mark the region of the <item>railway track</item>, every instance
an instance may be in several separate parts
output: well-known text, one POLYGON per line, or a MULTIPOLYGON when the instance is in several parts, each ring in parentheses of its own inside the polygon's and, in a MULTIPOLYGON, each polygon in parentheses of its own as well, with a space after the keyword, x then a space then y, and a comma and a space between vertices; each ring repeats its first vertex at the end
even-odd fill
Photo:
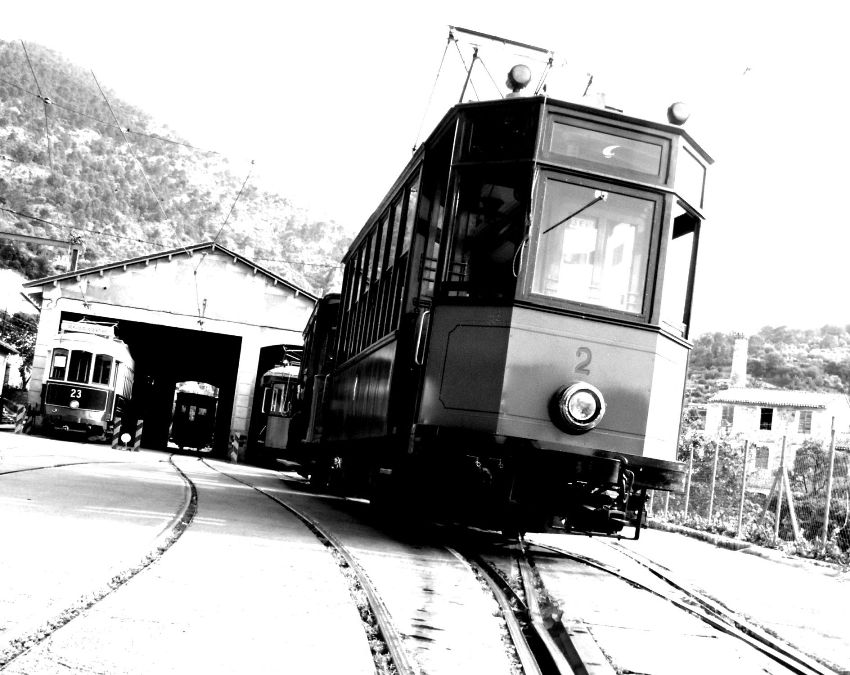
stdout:
MULTIPOLYGON (((115 565, 111 573, 101 585, 87 590, 49 616, 42 617, 8 641, 0 652, 0 670, 48 639, 58 630, 92 608, 158 560, 183 534, 190 525, 197 511, 198 495, 196 487, 189 477, 176 465, 171 454, 168 461, 185 483, 185 498, 181 506, 166 525, 158 533, 147 547, 147 551, 143 554, 115 565)), ((76 461, 53 463, 1 471, 0 476, 25 472, 90 465, 121 464, 121 461, 76 461)))
MULTIPOLYGON (((511 675, 562 675, 566 673, 597 675, 630 672, 652 673, 668 671, 625 667, 598 632, 599 623, 571 612, 576 603, 570 593, 593 573, 613 598, 617 584, 698 620, 714 633, 725 636, 773 664, 764 672, 827 675, 833 672, 780 641, 717 602, 692 590, 667 570, 616 544, 598 541, 610 555, 599 558, 530 538, 511 543, 489 533, 472 533, 444 528, 406 548, 401 560, 388 533, 366 528, 359 513, 351 511, 352 521, 333 520, 354 503, 343 500, 300 498, 275 486, 277 476, 242 468, 232 471, 203 459, 199 464, 262 495, 296 518, 328 549, 346 581, 351 598, 360 616, 377 673, 407 675, 453 671, 433 653, 441 649, 451 654, 463 624, 439 624, 440 612, 428 613, 430 606, 465 603, 470 595, 453 596, 466 574, 465 594, 473 584, 496 604, 503 631, 500 648, 511 675), (431 604, 416 607, 416 615, 405 616, 405 600, 418 593, 431 604), (364 528, 359 541, 350 535, 352 524, 364 528), (414 635, 410 627, 418 621, 426 629, 414 635), (399 578, 388 577, 385 571, 397 565, 399 578), (365 548, 386 549, 379 555, 365 548)), ((118 566, 109 579, 8 644, 0 654, 0 670, 107 597, 161 557, 190 528, 198 508, 198 490, 192 478, 180 468, 171 456, 168 461, 184 482, 186 499, 149 547, 147 554, 118 566)), ((60 461, 2 471, 0 475, 99 464, 121 464, 115 461, 60 461)), ((483 624, 489 618, 477 607, 469 623, 483 624)), ((619 607, 650 602, 623 598, 619 607)), ((606 621, 615 622, 616 608, 606 621)), ((673 632, 665 640, 676 642, 673 632)))
MULTIPOLYGON (((526 551, 531 558, 545 554, 553 554, 564 560, 568 560, 618 579, 632 587, 668 603, 681 612, 694 617, 714 630, 737 641, 767 658, 777 668, 768 672, 793 673, 797 675, 835 675, 832 670, 763 630, 716 601, 691 588, 673 575, 670 571, 615 544, 600 541, 603 546, 619 555, 622 563, 618 565, 572 551, 566 547, 532 541, 526 551)), ((587 636, 593 642, 592 631, 587 630, 587 636)), ((612 667, 620 668, 619 664, 611 663, 612 667)), ((564 598, 563 603, 568 604, 570 599, 564 598)))

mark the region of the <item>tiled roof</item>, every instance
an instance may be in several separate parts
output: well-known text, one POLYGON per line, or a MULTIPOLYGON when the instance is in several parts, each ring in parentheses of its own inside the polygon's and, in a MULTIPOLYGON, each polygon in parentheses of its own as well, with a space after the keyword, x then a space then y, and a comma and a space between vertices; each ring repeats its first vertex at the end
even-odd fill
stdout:
POLYGON ((778 407, 813 408, 822 409, 834 401, 843 399, 850 406, 850 401, 843 394, 773 389, 762 389, 754 388, 734 387, 719 392, 709 399, 709 403, 767 405, 778 407))

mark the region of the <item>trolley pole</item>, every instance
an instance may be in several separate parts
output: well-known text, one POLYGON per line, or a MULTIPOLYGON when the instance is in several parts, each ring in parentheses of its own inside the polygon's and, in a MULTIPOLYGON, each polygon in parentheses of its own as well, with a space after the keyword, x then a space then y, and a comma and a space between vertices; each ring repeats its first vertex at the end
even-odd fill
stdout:
POLYGON ((787 436, 783 435, 782 442, 781 456, 778 476, 776 481, 777 491, 777 498, 776 515, 774 531, 774 543, 779 537, 779 533, 781 513, 783 490, 785 486, 784 480, 785 458, 786 440, 787 436))
POLYGON ((831 426, 831 437, 830 442, 828 474, 826 494, 825 509, 822 539, 822 544, 824 551, 827 545, 829 528, 831 503, 833 485, 835 452, 835 418, 833 416, 831 426))
POLYGON ((739 507, 738 521, 736 533, 736 537, 740 539, 742 528, 744 507, 745 503, 746 488, 747 482, 748 448, 749 440, 744 441, 743 461, 742 474, 741 491, 739 507))
POLYGON ((708 510, 708 518, 710 524, 713 516, 714 497, 715 493, 716 479, 719 455, 721 441, 719 438, 715 445, 715 449, 712 472, 710 486, 710 490, 708 510))

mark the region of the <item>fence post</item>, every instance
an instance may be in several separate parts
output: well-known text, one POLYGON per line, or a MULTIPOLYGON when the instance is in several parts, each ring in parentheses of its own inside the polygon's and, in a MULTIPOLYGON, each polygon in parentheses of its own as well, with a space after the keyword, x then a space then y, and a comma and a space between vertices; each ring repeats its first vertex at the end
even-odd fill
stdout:
POLYGON ((826 495, 824 521, 822 539, 822 545, 825 551, 827 544, 829 527, 831 503, 833 484, 835 452, 835 417, 833 417, 831 427, 830 449, 826 495))
POLYGON ((721 440, 719 438, 715 444, 715 451, 711 478, 708 511, 708 518, 710 524, 713 516, 714 497, 716 482, 716 478, 721 440))
POLYGON ((782 479, 784 474, 785 460, 786 436, 783 435, 782 440, 782 444, 780 464, 778 471, 776 517, 774 531, 774 543, 779 537, 779 530, 781 514, 783 491, 783 483, 782 479))
POLYGON ((664 515, 665 521, 667 518, 669 509, 670 493, 671 492, 667 491, 665 492, 664 511, 664 515))
POLYGON ((21 434, 24 432, 25 414, 25 408, 22 407, 17 410, 15 418, 15 423, 14 434, 21 434))
POLYGON ((741 493, 739 507, 738 521, 736 533, 736 538, 740 538, 742 529, 743 516, 745 501, 747 477, 748 451, 748 446, 749 442, 748 439, 744 441, 743 464, 741 489, 741 493))
POLYGON ((135 436, 133 440, 133 446, 132 451, 139 451, 140 447, 143 430, 143 420, 139 419, 137 422, 135 436))
POLYGON ((687 517, 688 512, 692 480, 693 462, 693 445, 691 442, 689 450, 689 455, 687 479, 685 500, 684 509, 684 516, 687 517))
POLYGON ((117 416, 114 420, 111 445, 113 450, 117 450, 119 446, 120 442, 121 428, 121 418, 117 416))

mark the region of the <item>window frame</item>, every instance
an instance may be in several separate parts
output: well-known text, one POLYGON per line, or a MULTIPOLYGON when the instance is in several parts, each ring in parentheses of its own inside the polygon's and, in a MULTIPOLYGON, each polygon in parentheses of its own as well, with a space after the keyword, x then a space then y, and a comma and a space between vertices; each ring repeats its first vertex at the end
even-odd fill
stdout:
POLYGON ((51 364, 49 374, 49 379, 61 381, 66 381, 68 370, 70 354, 70 350, 63 347, 58 347, 53 349, 53 352, 51 356, 51 364), (55 374, 56 367, 55 362, 57 355, 61 355, 65 357, 65 363, 61 368, 62 372, 61 377, 55 374))
POLYGON ((759 431, 772 431, 774 412, 774 407, 760 407, 760 412, 759 431))
POLYGON ((561 170, 541 166, 535 177, 535 190, 532 196, 533 209, 531 226, 522 259, 520 274, 521 283, 517 284, 517 299, 532 305, 622 321, 629 323, 650 325, 653 314, 652 302, 658 280, 657 274, 661 239, 668 229, 664 225, 667 213, 664 193, 649 189, 609 182, 602 178, 592 178, 561 170), (648 240, 647 262, 644 271, 641 311, 636 313, 578 301, 549 296, 532 291, 538 246, 540 240, 547 185, 551 179, 593 190, 599 190, 654 202, 655 207, 648 240))

